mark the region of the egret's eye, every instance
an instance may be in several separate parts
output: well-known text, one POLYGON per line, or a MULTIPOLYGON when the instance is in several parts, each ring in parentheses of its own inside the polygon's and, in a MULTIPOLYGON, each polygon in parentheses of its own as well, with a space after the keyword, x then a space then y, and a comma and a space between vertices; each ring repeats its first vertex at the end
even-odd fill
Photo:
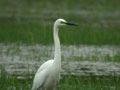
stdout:
POLYGON ((61 24, 66 24, 66 22, 61 21, 61 24))

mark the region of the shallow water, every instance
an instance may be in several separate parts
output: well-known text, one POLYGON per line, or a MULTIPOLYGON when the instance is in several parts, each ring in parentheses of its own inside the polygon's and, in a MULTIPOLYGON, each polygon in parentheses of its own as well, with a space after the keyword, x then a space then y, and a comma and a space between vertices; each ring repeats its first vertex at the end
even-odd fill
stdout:
MULTIPOLYGON (((96 76, 105 75, 120 75, 120 66, 119 62, 114 62, 115 58, 115 56, 119 54, 120 50, 120 47, 114 46, 83 46, 85 45, 75 46, 74 45, 66 46, 62 45, 61 47, 62 51, 62 75, 65 75, 69 73, 76 76, 84 75, 88 76, 89 75, 98 75, 96 76)), ((54 49, 53 45, 46 46, 44 45, 32 45, 30 46, 22 44, 2 44, 1 42, 0 47, 0 66, 4 67, 5 67, 5 70, 11 75, 18 75, 18 78, 22 78, 20 77, 23 76, 27 73, 28 73, 31 75, 35 74, 36 71, 41 64, 50 59, 53 58, 54 54, 54 49)))

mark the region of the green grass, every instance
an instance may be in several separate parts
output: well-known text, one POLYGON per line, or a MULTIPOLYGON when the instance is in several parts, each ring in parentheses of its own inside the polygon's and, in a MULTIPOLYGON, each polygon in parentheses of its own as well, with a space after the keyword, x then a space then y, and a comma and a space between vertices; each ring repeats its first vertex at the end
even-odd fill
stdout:
MULTIPOLYGON (((109 28, 104 28, 100 27, 100 28, 87 27, 83 27, 77 26, 79 27, 64 27, 59 29, 64 29, 59 31, 61 32, 59 33, 61 42, 62 44, 71 45, 78 45, 82 44, 93 45, 120 45, 120 41, 119 43, 120 37, 120 28, 113 27, 109 28)), ((30 24, 28 25, 20 24, 16 23, 18 24, 7 24, 7 27, 6 24, 0 24, 0 42, 5 42, 3 43, 12 42, 20 42, 30 44, 34 42, 34 43, 45 44, 53 44, 53 35, 52 26, 41 26, 37 24, 30 24)))
MULTIPOLYGON (((19 43, 21 42, 27 44, 41 44, 46 45, 53 44, 53 25, 54 21, 58 18, 63 18, 67 20, 68 21, 73 22, 79 24, 79 26, 77 27, 63 27, 59 34, 60 36, 61 43, 65 45, 78 45, 82 44, 87 45, 120 45, 120 12, 119 14, 120 9, 119 0, 95 0, 75 0, 77 1, 71 0, 60 0, 62 1, 54 0, 10 0, 0 0, 0 43, 19 43)), ((57 90, 120 90, 120 76, 84 76, 74 77, 76 76, 66 75, 68 76, 63 76, 57 88, 57 90)), ((1 68, 0 67, 1 72, 0 79, 0 89, 3 90, 30 90, 32 86, 33 76, 30 79, 30 73, 26 74, 25 79, 18 79, 17 75, 12 76, 8 74, 1 68)), ((120 52, 113 57, 115 62, 119 62, 120 58, 120 52)), ((108 54, 108 56, 106 55, 104 60, 108 62, 113 60, 113 58, 112 60, 108 54)), ((92 58, 97 61, 97 60, 96 56, 92 58)), ((76 60, 80 60, 80 57, 79 59, 76 60)), ((89 56, 88 59, 89 61, 89 56)))
POLYGON ((39 9, 41 10, 44 9, 44 10, 49 9, 56 9, 60 10, 69 9, 78 9, 93 10, 97 10, 95 9, 102 10, 109 10, 120 9, 119 2, 119 0, 115 0, 114 2, 111 0, 99 0, 101 1, 89 0, 86 1, 82 0, 75 0, 77 1, 69 0, 59 1, 59 2, 56 0, 48 1, 50 0, 39 0, 41 1, 37 0, 33 1, 34 0, 24 0, 26 1, 22 0, 24 1, 18 0, 12 0, 11 2, 8 0, 1 0, 0 7, 1 5, 1 9, 8 7, 10 7, 10 11, 12 9, 20 9, 20 7, 22 12, 23 10, 23 13, 26 9, 30 8, 31 10, 32 8, 35 9, 40 12, 39 9))
POLYGON ((53 25, 54 21, 58 18, 63 18, 67 20, 68 21, 73 22, 79 24, 79 26, 77 27, 67 27, 61 28, 65 30, 60 30, 60 36, 62 44, 73 45, 73 44, 77 45, 81 44, 94 45, 120 45, 120 29, 119 25, 120 25, 119 19, 120 16, 119 11, 120 9, 119 0, 111 1, 113 0, 102 0, 98 1, 90 0, 85 1, 83 0, 71 1, 73 0, 67 1, 69 0, 59 1, 59 2, 55 0, 53 1, 45 0, 36 0, 34 1, 30 0, 29 2, 27 1, 14 0, 10 2, 6 0, 7 1, 1 0, 0 7, 0 42, 5 42, 3 43, 12 42, 20 42, 30 44, 36 43, 43 44, 52 44, 53 42, 53 37, 52 33, 53 25))
POLYGON ((30 85, 32 82, 30 78, 28 78, 30 77, 26 75, 26 77, 25 75, 26 79, 20 79, 16 78, 19 76, 13 75, 15 76, 10 76, 9 73, 8 75, 4 69, 1 69, 0 82, 0 89, 3 90, 15 90, 13 89, 18 90, 22 90, 20 89, 25 90, 27 90, 31 88, 30 85))
MULTIPOLYGON (((61 78, 59 85, 57 86, 57 90, 119 90, 120 88, 119 83, 120 85, 120 77, 118 76, 71 76, 70 74, 66 76, 62 76, 62 80, 61 78)), ((31 74, 30 76, 29 73, 24 76, 25 79, 18 79, 18 76, 17 75, 11 76, 7 74, 3 69, 2 72, 2 73, 0 77, 0 89, 3 90, 9 90, 7 89, 11 90, 15 89, 16 90, 30 90, 32 86, 33 80, 33 75, 32 78, 30 78, 31 74)))

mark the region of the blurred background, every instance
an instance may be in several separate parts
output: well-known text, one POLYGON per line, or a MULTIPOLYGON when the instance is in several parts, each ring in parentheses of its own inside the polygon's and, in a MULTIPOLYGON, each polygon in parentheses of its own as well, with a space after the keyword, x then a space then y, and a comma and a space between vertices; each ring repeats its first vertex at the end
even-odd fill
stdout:
POLYGON ((60 0, 62 1, 54 0, 0 0, 0 90, 29 90, 32 86, 32 81, 35 73, 39 66, 44 62, 49 59, 53 58, 54 52, 53 29, 53 25, 56 19, 61 18, 74 23, 80 25, 76 27, 61 27, 59 33, 61 43, 62 55, 62 74, 63 78, 62 78, 57 90, 119 90, 120 88, 120 9, 119 0, 60 0))
POLYGON ((51 0, 53 1, 47 0, 18 0, 1 0, 0 3, 0 42, 13 42, 32 43, 31 38, 35 39, 34 40, 34 43, 45 44, 52 44, 53 42, 52 34, 53 24, 55 20, 59 18, 63 18, 70 22, 73 22, 79 24, 79 27, 74 28, 68 27, 62 29, 67 29, 60 32, 61 40, 62 44, 74 44, 78 45, 81 44, 94 45, 92 44, 98 45, 102 45, 106 44, 113 45, 119 45, 120 35, 119 29, 120 29, 119 24, 120 26, 120 15, 119 10, 120 12, 119 0, 115 0, 114 2, 111 0, 110 1, 106 0, 94 1, 96 0, 75 0, 77 1, 69 0, 62 0, 58 2, 57 0, 51 0), (32 35, 30 33, 31 31, 32 35))

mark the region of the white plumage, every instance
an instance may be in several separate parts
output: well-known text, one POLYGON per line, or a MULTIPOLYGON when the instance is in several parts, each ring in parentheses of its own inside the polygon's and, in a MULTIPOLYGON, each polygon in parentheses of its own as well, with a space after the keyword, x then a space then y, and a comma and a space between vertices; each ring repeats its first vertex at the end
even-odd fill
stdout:
POLYGON ((74 24, 68 23, 63 19, 59 19, 55 21, 54 26, 54 35, 55 51, 54 60, 49 60, 41 65, 36 74, 35 75, 34 79, 33 84, 32 90, 54 90, 54 89, 59 81, 60 77, 61 65, 61 52, 60 43, 58 35, 59 27, 65 25, 76 25, 74 24))

